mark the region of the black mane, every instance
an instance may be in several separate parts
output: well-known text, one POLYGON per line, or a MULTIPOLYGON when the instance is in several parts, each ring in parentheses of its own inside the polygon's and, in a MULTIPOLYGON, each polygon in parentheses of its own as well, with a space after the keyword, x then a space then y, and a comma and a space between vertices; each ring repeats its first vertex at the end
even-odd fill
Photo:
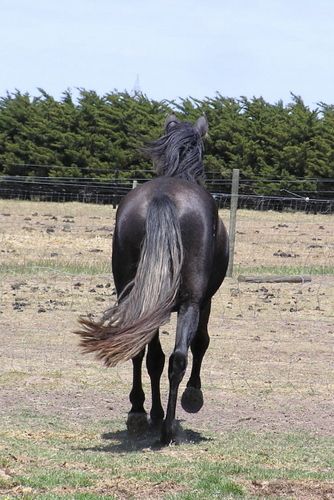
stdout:
POLYGON ((203 152, 203 142, 200 133, 191 123, 185 122, 173 122, 173 126, 170 125, 167 129, 166 134, 157 140, 150 143, 146 146, 145 151, 153 161, 157 174, 161 176, 176 177, 199 183, 204 180, 204 169, 202 160, 203 152))

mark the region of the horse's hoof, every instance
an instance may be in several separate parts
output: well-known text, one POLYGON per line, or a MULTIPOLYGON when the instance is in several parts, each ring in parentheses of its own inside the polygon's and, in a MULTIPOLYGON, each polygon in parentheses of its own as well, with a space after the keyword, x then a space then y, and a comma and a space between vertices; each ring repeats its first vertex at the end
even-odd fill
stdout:
POLYGON ((133 435, 139 435, 144 433, 148 431, 149 425, 148 419, 146 413, 131 413, 131 411, 128 415, 127 422, 127 428, 129 433, 133 435))
POLYGON ((165 430, 167 429, 162 429, 160 440, 161 445, 166 446, 170 445, 171 444, 175 441, 175 437, 173 432, 169 431, 165 430))
POLYGON ((154 431, 160 431, 162 427, 163 421, 163 419, 154 419, 150 418, 149 421, 149 427, 154 431))
POLYGON ((197 389, 193 387, 187 387, 183 393, 181 400, 182 407, 186 412, 191 413, 197 413, 202 407, 204 402, 203 398, 203 394, 201 389, 197 389))
POLYGON ((178 440, 177 437, 179 433, 182 429, 178 421, 174 420, 170 426, 167 425, 165 420, 162 424, 161 432, 160 441, 161 444, 166 446, 172 444, 178 444, 178 440))

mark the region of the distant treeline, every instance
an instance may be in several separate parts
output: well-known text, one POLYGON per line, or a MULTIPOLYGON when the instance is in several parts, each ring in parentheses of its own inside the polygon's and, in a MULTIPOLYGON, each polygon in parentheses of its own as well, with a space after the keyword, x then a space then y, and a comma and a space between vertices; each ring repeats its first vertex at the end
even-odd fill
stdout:
POLYGON ((230 179, 232 168, 240 168, 241 177, 252 180, 252 191, 258 194, 272 194, 291 187, 298 178, 303 180, 297 191, 312 191, 326 189, 327 183, 322 184, 321 179, 334 178, 334 105, 319 103, 317 109, 310 109, 301 98, 292 94, 290 104, 284 105, 281 101, 271 105, 262 98, 228 98, 218 94, 214 97, 201 100, 186 98, 176 102, 152 100, 142 94, 131 95, 127 93, 113 92, 100 96, 95 92, 81 89, 75 100, 70 91, 65 91, 59 101, 39 88, 39 96, 35 97, 17 91, 0 98, 0 175, 15 175, 112 179, 138 179, 149 178, 152 174, 151 164, 139 150, 144 143, 161 135, 164 119, 172 111, 181 119, 192 121, 202 114, 206 114, 209 124, 209 134, 205 144, 205 168, 209 179, 230 179))

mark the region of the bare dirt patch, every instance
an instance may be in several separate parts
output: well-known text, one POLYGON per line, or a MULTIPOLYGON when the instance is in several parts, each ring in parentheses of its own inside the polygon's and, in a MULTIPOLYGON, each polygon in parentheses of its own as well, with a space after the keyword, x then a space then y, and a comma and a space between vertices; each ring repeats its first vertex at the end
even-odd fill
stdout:
MULTIPOLYGON (((110 274, 73 275, 73 265, 97 266, 102 263, 108 271, 115 211, 107 207, 73 204, 52 204, 2 201, 0 205, 1 222, 0 255, 5 271, 2 275, 0 315, 2 348, 0 374, 1 393, 0 412, 6 416, 23 408, 47 414, 60 414, 74 420, 95 417, 120 418, 128 409, 128 396, 131 380, 130 364, 123 365, 113 370, 106 370, 90 358, 81 356, 73 332, 78 314, 103 311, 113 299, 113 284, 110 274), (8 265, 19 266, 21 275, 10 271, 8 265), (23 273, 32 262, 36 272, 23 273), (56 265, 43 266, 44 261, 52 262, 56 265)), ((326 435, 334 428, 332 355, 334 335, 333 320, 334 289, 332 276, 318 275, 309 284, 260 284, 239 283, 234 279, 227 279, 215 298, 210 324, 211 344, 203 366, 204 409, 197 415, 187 415, 179 406, 178 416, 194 428, 216 431, 241 428, 268 430, 307 430, 326 435)), ((302 265, 326 266, 333 255, 333 221, 330 217, 295 214, 254 213, 242 211, 238 220, 236 267, 247 263, 277 265, 283 258, 277 251, 293 254, 290 258, 302 265)), ((163 330, 161 337, 167 353, 172 349, 175 327, 175 317, 163 330)), ((165 398, 167 391, 167 379, 165 375, 163 383, 165 398)), ((145 386, 149 395, 149 383, 145 377, 145 386)))
POLYGON ((259 497, 269 498, 267 497, 283 498, 281 497, 295 498, 299 500, 314 500, 318 499, 329 500, 334 497, 334 488, 333 484, 329 484, 312 481, 268 481, 261 482, 253 481, 249 487, 251 491, 259 497))

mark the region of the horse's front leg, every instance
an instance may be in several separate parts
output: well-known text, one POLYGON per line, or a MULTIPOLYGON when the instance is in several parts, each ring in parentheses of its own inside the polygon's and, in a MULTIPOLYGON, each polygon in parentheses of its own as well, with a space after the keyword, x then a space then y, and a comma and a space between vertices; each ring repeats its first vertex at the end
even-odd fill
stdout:
POLYGON ((128 432, 136 434, 146 431, 148 425, 147 416, 144 406, 145 396, 142 385, 142 364, 145 353, 145 349, 143 349, 137 356, 132 359, 133 367, 133 383, 129 398, 132 406, 128 415, 127 424, 128 432))
POLYGON ((181 305, 178 316, 175 347, 169 361, 169 368, 168 372, 169 380, 169 394, 166 418, 163 424, 161 438, 162 444, 169 444, 175 436, 175 419, 176 405, 179 385, 186 371, 189 345, 192 341, 197 330, 199 318, 199 308, 198 304, 193 304, 181 305))

